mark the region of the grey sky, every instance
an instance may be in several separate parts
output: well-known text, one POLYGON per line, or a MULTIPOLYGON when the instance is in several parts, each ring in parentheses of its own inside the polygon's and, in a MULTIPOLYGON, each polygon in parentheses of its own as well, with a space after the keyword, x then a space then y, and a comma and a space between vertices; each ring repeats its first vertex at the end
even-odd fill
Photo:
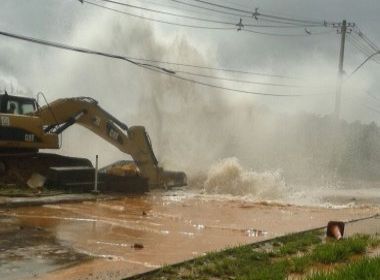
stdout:
MULTIPOLYGON (((229 67, 260 72, 291 75, 305 78, 300 83, 314 86, 303 90, 313 92, 334 93, 338 62, 339 36, 335 33, 305 37, 272 37, 233 31, 196 30, 143 21, 87 5, 82 5, 76 0, 2 0, 0 12, 0 30, 126 55, 197 64, 206 64, 218 67, 229 67)), ((87 95, 97 98, 104 107, 114 111, 117 116, 146 125, 157 134, 161 133, 153 123, 161 118, 159 107, 172 113, 176 107, 183 108, 188 102, 199 108, 213 111, 229 104, 230 114, 242 109, 237 104, 264 104, 273 110, 293 113, 309 111, 321 114, 332 113, 334 96, 330 95, 312 98, 290 99, 261 97, 225 93, 181 82, 168 80, 161 75, 151 74, 123 62, 71 53, 0 37, 0 79, 9 88, 10 82, 14 86, 28 89, 35 94, 40 90, 44 91, 50 100, 65 96, 87 95), (201 100, 201 106, 190 98, 201 100)), ((339 21, 345 18, 356 23, 374 42, 380 44, 380 2, 375 0, 339 0, 334 1, 328 0, 259 0, 255 1, 209 0, 213 2, 249 8, 259 7, 263 13, 318 20, 339 21)), ((380 65, 370 62, 344 87, 343 115, 347 120, 380 121, 380 115, 367 110, 365 104, 380 107, 364 93, 368 90, 380 97, 380 84, 378 80, 380 65)), ((185 13, 189 12, 168 0, 120 0, 128 3, 185 13), (175 7, 171 9, 151 4, 153 3, 175 7)), ((365 57, 347 43, 345 70, 350 73, 365 57)), ((263 92, 296 93, 301 90, 256 86, 248 89, 263 92)), ((278 80, 258 77, 237 77, 267 82, 279 82, 278 80)), ((200 11, 198 16, 210 18, 222 18, 200 11)), ((182 20, 156 15, 153 17, 176 21, 182 20)), ((231 87, 240 87, 226 83, 231 87)), ((65 143, 70 147, 70 140, 65 143)))

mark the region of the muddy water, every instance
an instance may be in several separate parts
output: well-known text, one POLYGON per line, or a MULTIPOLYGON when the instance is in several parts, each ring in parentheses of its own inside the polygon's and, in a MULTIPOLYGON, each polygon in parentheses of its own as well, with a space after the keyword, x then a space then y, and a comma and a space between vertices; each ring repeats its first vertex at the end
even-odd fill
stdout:
POLYGON ((209 251, 217 250, 230 246, 258 241, 287 233, 325 225, 330 220, 349 220, 368 216, 378 213, 379 208, 365 207, 339 209, 311 207, 301 207, 288 205, 252 202, 239 198, 194 194, 178 191, 169 193, 154 192, 142 197, 125 197, 117 200, 55 205, 14 209, 1 212, 0 226, 4 233, 2 238, 13 244, 11 250, 4 247, 0 252, 0 279, 117 279, 204 254, 209 251), (22 230, 27 230, 22 237, 14 239, 14 236, 22 230), (6 253, 11 251, 18 252, 16 260, 6 253), (30 238, 30 242, 26 244, 22 241, 30 238))

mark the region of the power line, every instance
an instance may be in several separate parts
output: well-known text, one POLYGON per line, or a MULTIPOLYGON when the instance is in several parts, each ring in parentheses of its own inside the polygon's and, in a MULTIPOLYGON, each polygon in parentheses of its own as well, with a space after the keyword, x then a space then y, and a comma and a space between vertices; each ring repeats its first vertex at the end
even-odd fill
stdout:
POLYGON ((187 67, 191 68, 216 71, 231 73, 236 74, 241 74, 257 76, 261 76, 274 78, 285 79, 294 80, 298 80, 302 78, 282 75, 263 73, 254 72, 246 71, 235 69, 222 68, 212 67, 201 65, 196 65, 181 63, 172 62, 164 61, 160 61, 151 59, 133 58, 134 60, 147 62, 177 66, 187 67))
MULTIPOLYGON (((164 7, 166 8, 178 10, 177 7, 177 5, 173 3, 161 3, 164 1, 160 0, 160 3, 154 2, 156 1, 144 0, 134 0, 132 1, 142 2, 146 4, 147 3, 155 6, 164 7)), ((183 11, 198 14, 200 11, 196 9, 191 9, 191 8, 189 9, 183 9, 179 10, 182 12, 183 11)), ((206 11, 202 11, 201 10, 201 14, 205 14, 209 16, 209 13, 206 11)), ((169 1, 171 0, 167 0, 169 1)))
MULTIPOLYGON (((204 10, 209 11, 216 13, 237 17, 244 18, 254 19, 251 15, 249 16, 241 14, 233 13, 219 10, 202 6, 193 4, 186 2, 178 0, 170 0, 170 1, 183 5, 193 7, 204 10)), ((315 27, 319 27, 323 26, 322 24, 318 24, 318 25, 314 24, 310 24, 306 25, 305 24, 301 25, 297 24, 285 25, 284 24, 289 24, 282 21, 276 20, 268 20, 270 21, 283 24, 283 25, 267 25, 249 24, 245 24, 245 26, 257 27, 274 28, 296 28, 315 27)))
POLYGON ((379 51, 380 48, 373 42, 359 29, 360 30, 355 31, 355 32, 359 37, 361 39, 365 42, 371 47, 374 52, 379 51))
MULTIPOLYGON (((368 55, 370 55, 374 53, 372 52, 376 52, 380 50, 380 48, 376 45, 374 43, 370 43, 373 45, 369 45, 368 41, 369 42, 371 42, 369 39, 363 39, 358 33, 354 33, 355 36, 352 37, 358 44, 364 47, 367 51, 368 55)), ((375 56, 374 58, 373 56, 372 61, 375 61, 376 63, 380 63, 378 59, 375 56)), ((366 38, 368 38, 367 36, 366 38)))
POLYGON ((369 51, 363 46, 358 43, 358 42, 354 40, 352 36, 348 37, 348 39, 349 42, 358 52, 366 57, 370 55, 369 51))
MULTIPOLYGON (((204 66, 201 66, 185 64, 152 60, 150 60, 135 58, 135 60, 139 60, 157 63, 172 65, 183 66, 213 70, 220 71, 237 73, 242 74, 247 74, 263 76, 268 76, 280 78, 291 79, 295 79, 295 77, 291 77, 282 75, 272 75, 268 74, 256 73, 245 71, 230 69, 216 68, 204 66)), ((154 19, 143 16, 141 16, 122 11, 105 6, 101 5, 85 0, 82 2, 92 5, 105 9, 118 13, 143 19, 163 23, 174 25, 195 28, 223 30, 235 30, 235 28, 223 28, 206 26, 202 26, 186 25, 154 19)), ((270 33, 260 32, 252 30, 247 30, 247 32, 256 33, 264 35, 279 36, 310 36, 306 34, 282 34, 270 33)))
POLYGON ((182 73, 188 75, 201 77, 211 79, 224 81, 241 83, 248 84, 262 85, 269 86, 279 87, 298 88, 310 88, 309 86, 293 84, 276 83, 264 82, 259 82, 247 80, 235 79, 205 74, 190 72, 189 71, 175 70, 176 73, 182 73))
POLYGON ((297 19, 284 17, 271 15, 267 14, 265 14, 259 13, 258 16, 263 17, 264 17, 277 20, 281 20, 285 21, 296 22, 306 24, 312 24, 328 26, 326 25, 330 24, 325 21, 323 22, 317 21, 313 21, 297 19))
MULTIPOLYGON (((367 48, 369 47, 367 46, 362 45, 360 41, 359 41, 354 37, 351 34, 348 38, 348 40, 355 49, 356 49, 362 54, 366 57, 368 57, 372 55, 372 50, 367 48)), ((371 60, 376 63, 380 64, 380 62, 374 57, 372 57, 371 60)))
POLYGON ((226 25, 231 25, 235 27, 236 23, 232 22, 221 21, 208 19, 191 16, 178 14, 170 12, 153 9, 140 6, 133 5, 122 2, 120 2, 112 0, 99 0, 103 2, 104 2, 118 5, 127 7, 146 11, 161 14, 175 17, 179 17, 188 19, 206 22, 219 24, 226 25))
POLYGON ((297 34, 293 33, 294 34, 288 33, 275 33, 265 32, 248 29, 241 29, 241 31, 246 32, 258 34, 263 35, 273 36, 286 37, 308 37, 312 35, 321 35, 334 33, 334 31, 330 31, 313 33, 309 32, 310 33, 299 33, 297 34))
POLYGON ((239 12, 252 16, 252 18, 257 18, 261 17, 278 20, 308 24, 316 24, 321 25, 319 24, 327 25, 328 23, 324 21, 325 22, 298 19, 292 18, 273 15, 260 13, 257 8, 253 11, 245 10, 228 6, 214 3, 208 1, 200 0, 191 0, 193 1, 205 4, 206 5, 212 6, 228 10, 230 10, 239 12))
POLYGON ((236 30, 236 28, 227 27, 205 26, 194 25, 184 24, 173 22, 156 19, 151 18, 149 17, 138 15, 124 11, 123 11, 105 6, 92 2, 85 0, 83 0, 83 4, 84 3, 98 7, 104 9, 115 12, 121 14, 126 15, 137 18, 150 21, 155 22, 171 25, 184 27, 189 28, 199 29, 218 30, 236 30))
POLYGON ((379 106, 380 104, 380 99, 371 93, 372 92, 366 91, 366 94, 370 97, 375 101, 378 102, 379 106))
MULTIPOLYGON (((128 4, 126 3, 113 0, 98 0, 100 1, 127 7, 141 10, 160 14, 176 17, 199 21, 224 25, 237 26, 238 22, 232 22, 216 20, 208 19, 192 16, 174 13, 145 7, 128 4)), ((293 27, 291 28, 298 27, 296 28, 304 27, 308 27, 306 26, 292 26, 276 25, 272 25, 250 24, 244 24, 244 26, 249 27, 272 28, 286 28, 293 27)), ((311 25, 311 27, 315 27, 315 25, 311 25)), ((272 35, 269 33, 265 35, 272 35)), ((178 1, 176 0, 171 0, 174 1, 178 1)), ((85 2, 87 1, 82 1, 85 2)))
POLYGON ((363 61, 360 65, 355 68, 355 70, 347 77, 351 77, 353 75, 365 64, 375 56, 378 55, 380 55, 380 50, 372 54, 363 61))
POLYGON ((170 0, 170 1, 184 5, 201 9, 214 12, 217 13, 239 17, 245 17, 244 15, 240 14, 233 13, 224 11, 222 11, 197 5, 181 1, 177 0, 170 0))
MULTIPOLYGON (((380 110, 379 110, 368 105, 368 104, 363 102, 363 100, 357 96, 350 96, 349 99, 354 100, 356 100, 354 104, 357 106, 360 105, 361 107, 365 107, 366 109, 375 113, 380 114, 380 110)), ((348 97, 346 94, 346 98, 348 97)))
MULTIPOLYGON (((220 24, 231 25, 231 28, 219 27, 203 26, 183 24, 172 22, 160 20, 138 15, 112 8, 92 2, 85 0, 80 0, 81 2, 96 6, 105 9, 118 13, 139 18, 156 22, 185 27, 204 29, 217 30, 236 30, 236 26, 240 26, 231 22, 217 21, 199 18, 197 17, 185 16, 177 14, 162 12, 155 10, 156 12, 174 16, 183 17, 194 20, 200 20, 212 23, 220 24)), ((243 29, 238 28, 238 30, 244 31, 249 33, 253 33, 257 34, 270 36, 291 37, 307 37, 311 35, 327 34, 332 32, 320 32, 314 33, 308 32, 296 34, 282 33, 276 33, 257 31, 243 28, 243 29)), ((100 0, 100 1, 112 3, 117 3, 124 6, 125 5, 129 6, 138 7, 139 6, 135 6, 119 2, 111 0, 100 0)), ((244 26, 261 27, 267 27, 269 26, 251 25, 248 24, 244 26)), ((146 11, 153 11, 152 9, 139 7, 146 11)))
POLYGON ((349 41, 358 51, 367 56, 370 54, 371 50, 368 49, 368 46, 363 45, 362 42, 361 42, 357 39, 351 34, 349 34, 348 39, 349 41))
POLYGON ((216 7, 221 8, 228 10, 239 12, 250 15, 252 15, 252 12, 237 8, 227 6, 219 4, 207 2, 208 1, 198 0, 193 0, 193 1, 202 3, 207 5, 216 7))
POLYGON ((154 65, 141 63, 134 61, 130 58, 125 56, 118 55, 77 47, 71 46, 66 44, 58 43, 54 42, 16 34, 2 31, 0 31, 0 35, 2 35, 11 38, 29 42, 41 45, 48 46, 56 48, 70 51, 99 56, 121 60, 131 63, 136 66, 166 75, 170 77, 175 78, 179 80, 190 82, 194 84, 201 85, 206 87, 220 89, 225 91, 241 93, 264 96, 281 97, 298 97, 305 96, 322 95, 320 94, 287 94, 267 93, 244 90, 220 86, 219 85, 211 84, 184 77, 178 75, 172 70, 161 67, 154 65))
POLYGON ((374 48, 368 45, 368 43, 361 38, 357 33, 351 33, 350 36, 358 45, 362 46, 362 48, 366 49, 367 53, 373 53, 375 51, 379 50, 379 48, 374 48))
POLYGON ((374 112, 378 114, 380 114, 380 110, 374 108, 366 104, 363 104, 363 106, 364 106, 371 111, 374 112))

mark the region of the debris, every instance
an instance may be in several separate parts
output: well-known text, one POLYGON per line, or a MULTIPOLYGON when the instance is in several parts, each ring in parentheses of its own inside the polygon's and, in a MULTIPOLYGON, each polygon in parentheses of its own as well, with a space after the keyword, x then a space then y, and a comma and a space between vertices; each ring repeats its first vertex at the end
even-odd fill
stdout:
POLYGON ((5 175, 6 171, 6 167, 4 163, 0 161, 0 175, 5 175))
POLYGON ((139 243, 134 243, 134 245, 132 247, 135 249, 143 249, 144 248, 143 244, 139 243))
POLYGON ((27 182, 27 185, 32 189, 37 190, 41 190, 43 187, 46 181, 46 177, 45 177, 38 173, 33 173, 32 175, 27 182))
POLYGON ((345 225, 344 222, 336 221, 330 221, 327 226, 326 236, 329 237, 334 238, 337 240, 343 239, 342 238, 344 234, 344 229, 345 225))

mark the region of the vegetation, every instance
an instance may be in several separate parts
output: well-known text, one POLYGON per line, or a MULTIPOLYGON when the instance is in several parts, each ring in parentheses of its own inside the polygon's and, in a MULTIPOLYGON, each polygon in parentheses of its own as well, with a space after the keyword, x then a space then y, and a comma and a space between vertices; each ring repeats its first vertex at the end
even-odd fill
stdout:
POLYGON ((251 245, 228 249, 222 252, 212 253, 200 258, 174 266, 166 266, 159 270, 133 279, 169 279, 239 279, 244 280, 267 279, 287 279, 289 275, 296 274, 304 279, 318 280, 323 279, 380 279, 378 276, 380 272, 380 259, 369 260, 362 257, 368 248, 380 245, 379 238, 365 235, 357 235, 344 240, 322 243, 320 230, 305 233, 289 235, 261 245, 251 245), (368 278, 357 277, 361 273, 359 269, 367 269, 368 278), (327 266, 333 272, 311 272, 327 266), (355 274, 356 278, 343 278, 351 273, 355 274))
POLYGON ((371 259, 366 257, 359 260, 330 272, 317 272, 306 279, 311 280, 358 280, 356 279, 365 280, 371 280, 380 279, 380 257, 376 257, 371 259))
POLYGON ((0 185, 0 196, 13 197, 27 197, 40 196, 44 196, 62 194, 62 192, 60 191, 51 190, 47 189, 42 189, 39 191, 26 187, 22 187, 15 185, 0 185))

